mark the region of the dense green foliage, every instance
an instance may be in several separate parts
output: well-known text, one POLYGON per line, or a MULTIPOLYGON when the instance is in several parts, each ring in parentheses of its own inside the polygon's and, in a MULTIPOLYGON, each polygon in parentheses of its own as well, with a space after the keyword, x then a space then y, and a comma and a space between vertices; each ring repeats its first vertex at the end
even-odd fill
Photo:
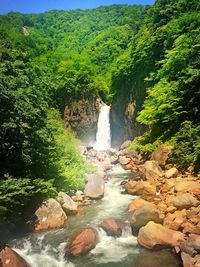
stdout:
POLYGON ((142 137, 138 137, 138 142, 133 145, 143 153, 150 153, 160 142, 168 142, 174 145, 174 161, 179 165, 186 167, 192 164, 200 166, 199 157, 199 138, 194 138, 195 134, 199 133, 200 117, 200 111, 199 107, 200 99, 200 92, 199 88, 200 76, 200 59, 199 55, 200 51, 200 17, 199 13, 200 7, 199 1, 193 0, 180 0, 176 1, 170 0, 157 0, 154 6, 148 10, 147 15, 141 28, 134 40, 128 63, 125 67, 120 64, 118 72, 113 75, 113 90, 118 94, 119 89, 125 81, 128 89, 127 93, 134 96, 136 100, 136 111, 137 121, 148 126, 148 132, 142 137), (183 122, 190 121, 190 124, 183 122))
POLYGON ((78 141, 64 128, 61 116, 65 105, 71 101, 90 96, 99 97, 108 102, 120 100, 134 99, 133 106, 133 124, 136 117, 138 122, 146 125, 147 132, 132 145, 147 156, 159 144, 166 141, 174 146, 173 162, 185 168, 192 164, 198 172, 200 165, 200 113, 199 109, 200 97, 199 84, 200 80, 199 59, 200 24, 199 1, 193 0, 157 0, 153 7, 142 6, 114 5, 91 10, 52 11, 41 14, 24 15, 15 13, 11 13, 0 17, 0 151, 0 215, 11 217, 14 211, 21 214, 28 205, 55 195, 60 189, 65 191, 82 187, 84 182, 85 164, 77 149, 78 141))
POLYGON ((78 151, 78 141, 64 127, 58 109, 62 113, 66 104, 73 100, 92 95, 99 96, 107 100, 111 99, 110 87, 112 72, 116 67, 117 60, 129 48, 133 37, 138 31, 148 7, 140 6, 115 5, 108 7, 102 7, 92 10, 52 11, 41 14, 24 15, 16 13, 0 16, 0 125, 1 129, 0 136, 0 213, 1 217, 13 217, 13 213, 22 214, 26 207, 30 208, 42 200, 55 195, 60 190, 66 191, 83 187, 86 165, 78 151))

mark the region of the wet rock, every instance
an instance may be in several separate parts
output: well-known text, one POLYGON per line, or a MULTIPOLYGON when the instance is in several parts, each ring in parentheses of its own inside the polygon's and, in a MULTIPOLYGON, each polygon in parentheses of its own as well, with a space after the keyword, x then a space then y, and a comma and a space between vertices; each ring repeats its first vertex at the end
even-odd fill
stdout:
POLYGON ((37 219, 35 226, 35 231, 45 230, 55 228, 62 228, 64 225, 65 221, 67 218, 67 217, 60 204, 54 199, 49 199, 49 200, 45 202, 36 210, 35 215, 37 219))
POLYGON ((132 266, 149 267, 162 267, 160 266, 169 267, 176 267, 180 266, 180 261, 178 258, 178 257, 168 250, 164 249, 166 250, 154 251, 147 251, 149 250, 141 251, 139 254, 134 260, 134 265, 132 266), (163 264, 164 262, 164 266, 163 264))
POLYGON ((138 242, 140 245, 150 249, 156 247, 175 247, 180 245, 180 243, 184 241, 184 234, 178 231, 171 230, 166 228, 160 224, 157 224, 151 221, 152 222, 148 222, 148 224, 141 228, 140 228, 138 236, 138 242))
POLYGON ((157 161, 160 166, 164 166, 166 163, 172 150, 172 147, 164 144, 162 145, 160 145, 152 154, 152 160, 157 161))
POLYGON ((170 169, 166 171, 165 175, 166 179, 167 177, 168 179, 177 177, 178 173, 178 169, 174 167, 172 168, 170 168, 170 169))
POLYGON ((59 192, 58 196, 60 200, 61 201, 59 201, 62 206, 63 209, 66 213, 70 215, 71 214, 76 214, 78 209, 78 206, 76 202, 74 202, 72 198, 65 193, 63 192, 59 192))
POLYGON ((150 180, 158 179, 159 180, 162 176, 163 178, 163 173, 162 169, 161 169, 156 161, 146 161, 142 167, 141 170, 145 179, 150 180))
POLYGON ((173 196, 169 198, 168 199, 167 201, 169 205, 172 205, 178 209, 187 209, 193 207, 195 207, 199 205, 199 201, 197 201, 197 199, 195 197, 188 193, 184 193, 186 194, 182 194, 177 196, 173 196))
POLYGON ((156 223, 160 223, 162 224, 164 217, 164 215, 158 210, 148 205, 143 205, 134 212, 130 220, 130 223, 133 230, 133 232, 137 232, 141 227, 146 225, 149 221, 152 221, 156 223))
POLYGON ((156 195, 156 185, 151 183, 148 181, 128 181, 124 186, 124 187, 129 194, 138 195, 156 195))
POLYGON ((65 252, 65 256, 70 257, 77 257, 83 255, 87 253, 94 248, 98 242, 98 234, 96 230, 91 227, 87 227, 89 228, 83 228, 74 233, 70 239, 69 240, 67 244, 65 252))
POLYGON ((113 236, 120 237, 122 235, 122 231, 124 226, 124 223, 122 221, 110 218, 105 220, 100 224, 100 227, 106 232, 108 236, 113 236))
POLYGON ((0 250, 0 266, 3 267, 29 267, 29 266, 23 258, 8 246, 3 246, 0 250))
POLYGON ((133 212, 142 206, 147 205, 152 207, 155 208, 155 205, 152 203, 145 200, 141 198, 136 198, 138 199, 131 200, 133 201, 129 204, 128 209, 129 212, 133 212))
POLYGON ((93 174, 91 174, 88 176, 88 180, 87 183, 85 187, 84 194, 90 198, 93 199, 97 199, 103 197, 104 193, 104 189, 105 185, 104 184, 104 180, 101 176, 93 174))

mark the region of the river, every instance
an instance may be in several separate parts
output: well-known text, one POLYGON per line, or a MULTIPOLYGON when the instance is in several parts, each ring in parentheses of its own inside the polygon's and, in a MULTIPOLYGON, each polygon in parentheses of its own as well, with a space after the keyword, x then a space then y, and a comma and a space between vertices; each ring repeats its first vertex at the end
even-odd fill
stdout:
POLYGON ((129 226, 125 229, 121 237, 117 238, 107 236, 105 232, 98 227, 103 220, 110 217, 120 219, 128 223, 128 215, 127 209, 128 203, 135 197, 121 193, 120 182, 130 176, 129 172, 124 170, 116 164, 108 174, 109 178, 105 188, 105 194, 103 199, 96 201, 95 204, 88 207, 84 207, 86 214, 85 216, 70 216, 63 229, 52 230, 39 233, 33 233, 11 240, 11 246, 29 263, 31 267, 122 267, 120 266, 129 267, 178 267, 179 262, 174 255, 167 251, 155 252, 150 253, 137 245, 137 239, 131 234, 131 230, 129 226), (71 234, 78 229, 87 226, 91 226, 96 228, 99 232, 100 240, 96 247, 85 256, 80 257, 72 261, 67 261, 64 257, 64 250, 67 241, 71 234), (148 261, 151 265, 147 266, 148 261), (153 266, 151 263, 153 259, 153 266))

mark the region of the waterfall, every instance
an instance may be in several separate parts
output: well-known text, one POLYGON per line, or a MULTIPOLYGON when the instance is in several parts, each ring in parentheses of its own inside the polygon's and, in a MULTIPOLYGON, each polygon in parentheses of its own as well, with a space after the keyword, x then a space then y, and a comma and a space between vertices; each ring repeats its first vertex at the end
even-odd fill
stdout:
POLYGON ((96 142, 94 148, 94 149, 99 150, 106 150, 110 148, 111 146, 111 142, 110 123, 110 106, 104 104, 101 108, 98 120, 96 138, 96 142))

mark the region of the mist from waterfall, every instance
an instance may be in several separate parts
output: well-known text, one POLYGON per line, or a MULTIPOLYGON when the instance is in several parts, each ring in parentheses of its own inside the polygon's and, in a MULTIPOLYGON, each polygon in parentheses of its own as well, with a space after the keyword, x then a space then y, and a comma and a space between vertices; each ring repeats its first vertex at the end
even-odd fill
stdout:
POLYGON ((111 140, 110 121, 110 106, 103 104, 100 110, 100 112, 98 120, 96 138, 96 142, 94 146, 94 149, 99 150, 106 150, 110 148, 111 146, 111 140))

